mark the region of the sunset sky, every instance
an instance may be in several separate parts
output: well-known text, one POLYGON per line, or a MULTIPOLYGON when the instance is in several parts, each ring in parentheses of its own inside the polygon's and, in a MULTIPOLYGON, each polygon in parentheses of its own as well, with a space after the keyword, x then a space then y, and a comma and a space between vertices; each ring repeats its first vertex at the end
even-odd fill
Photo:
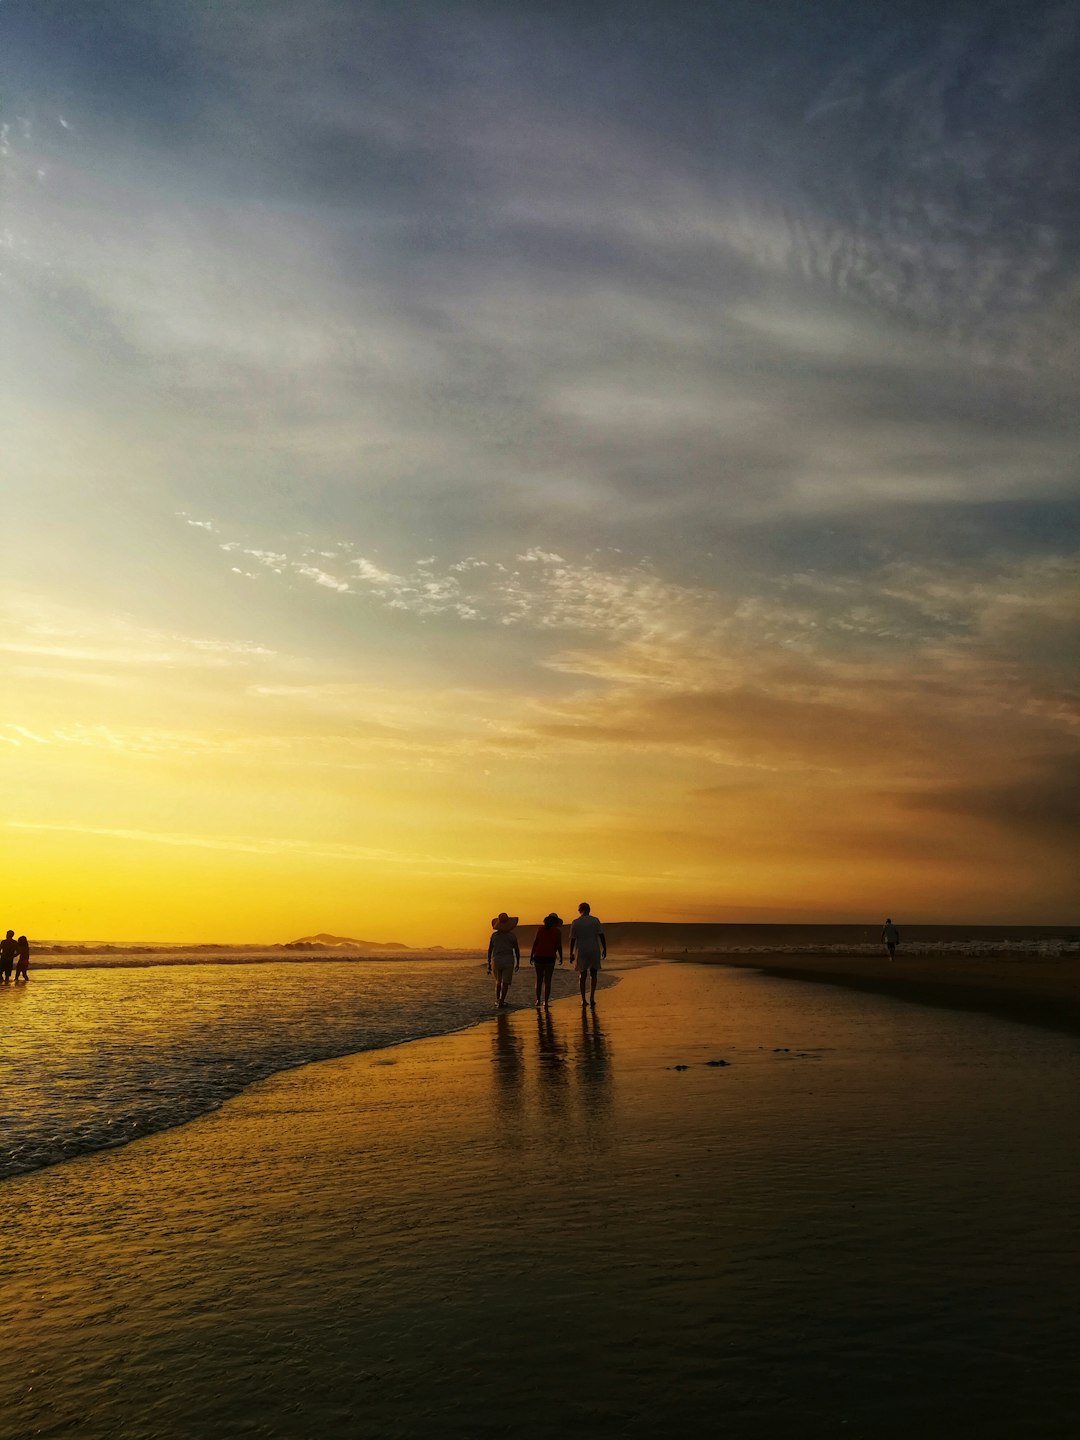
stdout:
POLYGON ((317 930, 418 944, 480 944, 496 909, 532 918, 587 898, 605 919, 1075 921, 1080 802, 1080 407, 1080 12, 1072 5, 821 3, 347 3, 343 0, 7 0, 0 8, 0 309, 2 313, 2 925, 50 938, 280 940, 317 930))

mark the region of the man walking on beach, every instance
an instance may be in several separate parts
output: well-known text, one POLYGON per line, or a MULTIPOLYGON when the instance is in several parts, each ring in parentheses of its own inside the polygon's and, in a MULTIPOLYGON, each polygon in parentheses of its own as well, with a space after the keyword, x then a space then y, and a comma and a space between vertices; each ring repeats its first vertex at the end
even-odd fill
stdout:
POLYGON ((886 946, 890 961, 894 959, 897 946, 899 942, 899 931, 890 918, 886 918, 881 935, 881 942, 886 946))
POLYGON ((595 994, 598 972, 606 955, 606 939, 601 922, 591 914, 591 907, 586 901, 579 905, 579 917, 572 922, 570 938, 570 958, 572 963, 576 961, 576 968, 579 978, 582 1006, 590 1005, 595 1007, 595 994), (586 978, 591 977, 590 995, 586 1001, 586 978))
POLYGON ((517 917, 509 917, 505 911, 492 920, 492 933, 488 948, 488 975, 494 970, 496 981, 496 1003, 498 1008, 504 1008, 507 1003, 507 996, 516 969, 520 967, 520 949, 516 931, 517 917))

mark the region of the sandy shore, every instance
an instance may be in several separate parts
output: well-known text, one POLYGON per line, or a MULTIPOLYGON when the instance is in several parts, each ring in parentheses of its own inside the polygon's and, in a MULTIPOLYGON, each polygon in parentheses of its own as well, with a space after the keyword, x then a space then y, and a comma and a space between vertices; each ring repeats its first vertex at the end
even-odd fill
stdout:
POLYGON ((3 1183, 4 1240, 0 1252, 0 1434, 7 1440, 176 1440, 524 1437, 528 1440, 722 1433, 732 1436, 1072 1435, 1080 1406, 1074 1297, 1080 1276, 1073 1229, 1080 1196, 1075 1117, 1080 1060, 1072 1040, 976 1017, 692 964, 635 970, 589 1012, 563 1001, 546 1018, 522 1009, 465 1032, 306 1067, 263 1082, 191 1125, 3 1183))
POLYGON ((1023 1023, 1040 1025, 1074 1035, 1080 1034, 1080 961, 1074 956, 1061 958, 1001 957, 959 957, 951 954, 906 956, 901 951, 893 962, 886 955, 844 956, 814 954, 774 956, 728 952, 691 956, 694 963, 750 968, 780 978, 831 984, 922 1003, 980 1012, 1023 1023))

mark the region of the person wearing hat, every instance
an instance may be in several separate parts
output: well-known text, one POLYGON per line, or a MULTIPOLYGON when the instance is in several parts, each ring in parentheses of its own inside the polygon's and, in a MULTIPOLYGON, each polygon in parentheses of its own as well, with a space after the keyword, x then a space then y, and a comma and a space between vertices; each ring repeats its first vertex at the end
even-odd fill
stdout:
POLYGON ((509 917, 505 911, 492 919, 492 933, 488 948, 488 974, 494 972, 496 980, 496 1003, 499 1008, 506 1007, 506 999, 516 969, 520 968, 520 949, 516 931, 518 917, 509 917))
POLYGON ((0 980, 7 984, 10 980, 18 949, 13 930, 9 929, 4 939, 0 940, 0 980))
POLYGON ((536 988, 536 1008, 549 1005, 551 985, 556 959, 561 966, 563 962, 562 941, 562 920, 553 912, 545 917, 542 926, 538 928, 531 947, 531 962, 535 968, 536 988))

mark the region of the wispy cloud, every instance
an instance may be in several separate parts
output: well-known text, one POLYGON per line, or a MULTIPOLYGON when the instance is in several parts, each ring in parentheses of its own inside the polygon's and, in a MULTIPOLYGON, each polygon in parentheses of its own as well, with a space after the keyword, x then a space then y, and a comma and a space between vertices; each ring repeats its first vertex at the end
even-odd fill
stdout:
POLYGON ((167 668, 228 668, 268 661, 274 657, 274 649, 255 643, 162 631, 115 613, 92 616, 69 605, 25 593, 9 594, 2 608, 8 634, 0 638, 0 652, 65 662, 93 662, 127 668, 145 666, 167 668))
MULTIPOLYGON (((2 823, 9 830, 83 835, 108 840, 232 854, 271 857, 292 857, 351 865, 361 864, 375 869, 400 870, 418 875, 463 874, 503 877, 516 873, 515 859, 494 852, 472 859, 455 855, 452 859, 432 853, 346 844, 322 844, 289 838, 242 835, 212 835, 126 828, 59 824, 7 820, 2 823)), ((556 862, 543 866, 540 871, 543 876, 565 879, 574 875, 576 867, 569 862, 562 866, 556 862)))

